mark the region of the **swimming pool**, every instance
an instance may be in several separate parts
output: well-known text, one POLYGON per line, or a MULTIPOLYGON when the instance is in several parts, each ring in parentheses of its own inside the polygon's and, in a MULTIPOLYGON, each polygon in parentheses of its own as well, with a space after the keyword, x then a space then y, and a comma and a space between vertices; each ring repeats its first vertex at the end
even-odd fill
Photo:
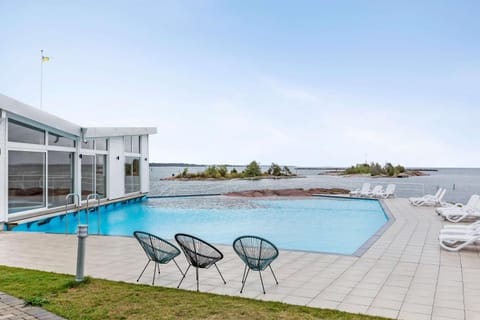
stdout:
MULTIPOLYGON (((133 231, 138 230, 146 231, 167 239, 173 239, 174 235, 181 232, 196 235, 212 243, 230 245, 237 236, 249 234, 258 235, 270 240, 282 249, 290 249, 345 254, 353 254, 383 226, 387 223, 388 218, 379 202, 375 200, 333 198, 329 197, 263 199, 252 199, 218 196, 212 197, 169 198, 149 199, 127 204, 110 205, 100 209, 100 234, 108 235, 132 236, 133 231)), ((12 231, 24 231, 64 233, 66 229, 65 215, 53 218, 40 220, 15 226, 12 231)), ((96 212, 90 212, 88 217, 89 233, 96 234, 98 228, 96 212)), ((75 232, 79 215, 69 214, 68 219, 69 234, 75 232)), ((80 212, 81 224, 86 222, 85 212, 80 212)))

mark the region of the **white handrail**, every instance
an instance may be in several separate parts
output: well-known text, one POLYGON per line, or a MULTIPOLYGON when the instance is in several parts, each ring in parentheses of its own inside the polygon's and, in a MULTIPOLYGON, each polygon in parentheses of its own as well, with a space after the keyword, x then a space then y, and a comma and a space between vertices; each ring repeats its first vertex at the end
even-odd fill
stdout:
POLYGON ((88 226, 89 207, 89 200, 92 199, 96 199, 97 201, 97 205, 96 209, 97 213, 97 223, 98 225, 97 234, 100 234, 100 196, 96 193, 92 193, 87 196, 86 218, 86 223, 88 226))
POLYGON ((69 193, 65 198, 66 201, 65 206, 65 213, 66 227, 65 234, 68 234, 68 201, 70 197, 73 197, 74 199, 74 204, 76 209, 77 209, 76 211, 78 215, 78 220, 79 218, 78 224, 80 224, 80 214, 78 213, 78 209, 80 202, 80 197, 78 193, 69 193), (75 201, 76 198, 79 201, 75 201))

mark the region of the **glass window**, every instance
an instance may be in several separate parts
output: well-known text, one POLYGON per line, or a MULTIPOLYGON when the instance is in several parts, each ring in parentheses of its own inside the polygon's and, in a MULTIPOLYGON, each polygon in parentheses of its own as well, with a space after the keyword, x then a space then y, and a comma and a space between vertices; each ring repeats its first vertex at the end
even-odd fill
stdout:
POLYGON ((105 198, 106 196, 106 155, 96 155, 96 183, 95 181, 96 188, 96 192, 100 197, 101 198, 105 198))
POLYGON ((45 207, 45 153, 41 152, 9 151, 8 154, 8 212, 13 213, 32 209, 45 207))
POLYGON ((8 121, 8 140, 12 142, 17 142, 35 144, 45 144, 45 131, 23 123, 10 119, 8 121))
POLYGON ((65 196, 68 194, 73 192, 73 180, 74 174, 73 157, 73 153, 68 152, 48 151, 48 207, 55 207, 65 205, 65 196))
POLYGON ((133 136, 132 139, 132 152, 135 153, 140 153, 140 137, 138 136, 133 136))
POLYGON ((82 200, 86 200, 87 196, 95 192, 95 187, 94 183, 95 175, 95 167, 94 169, 95 156, 87 155, 82 155, 81 164, 81 196, 82 200))
POLYGON ((95 149, 98 150, 107 150, 107 139, 96 139, 95 142, 95 149))
POLYGON ((127 152, 132 152, 132 137, 130 136, 125 136, 124 139, 124 151, 127 152))
POLYGON ((86 141, 82 141, 81 146, 82 149, 92 149, 94 148, 93 144, 93 140, 88 140, 85 142, 86 141))
POLYGON ((75 147, 75 142, 73 139, 67 138, 63 136, 57 134, 51 133, 49 133, 48 138, 48 142, 49 146, 56 146, 71 147, 75 147))
POLYGON ((126 194, 140 191, 140 172, 139 170, 140 158, 126 157, 125 160, 125 192, 126 194))

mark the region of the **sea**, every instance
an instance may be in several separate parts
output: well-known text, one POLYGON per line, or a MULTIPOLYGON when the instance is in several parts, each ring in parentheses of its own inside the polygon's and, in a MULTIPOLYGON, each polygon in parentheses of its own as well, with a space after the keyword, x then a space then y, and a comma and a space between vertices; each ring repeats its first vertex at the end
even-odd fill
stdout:
MULTIPOLYGON (((301 168, 289 167, 293 173, 297 174, 299 178, 283 179, 273 179, 245 180, 241 179, 223 180, 185 181, 164 179, 182 172, 186 167, 190 173, 205 171, 206 166, 194 166, 190 167, 176 166, 159 166, 150 168, 150 196, 174 196, 220 194, 237 191, 271 189, 301 188, 305 189, 314 188, 342 188, 350 190, 360 188, 364 182, 370 182, 372 186, 379 184, 385 186, 390 183, 396 184, 396 197, 403 197, 420 196, 426 194, 434 194, 439 187, 448 189, 443 200, 450 202, 465 203, 472 194, 480 193, 480 168, 431 168, 437 171, 424 171, 428 175, 403 178, 372 177, 358 176, 353 177, 326 175, 327 169, 301 168)), ((241 172, 245 167, 239 166, 231 166, 227 169, 235 168, 241 172)), ((261 169, 266 170, 267 166, 261 169)))

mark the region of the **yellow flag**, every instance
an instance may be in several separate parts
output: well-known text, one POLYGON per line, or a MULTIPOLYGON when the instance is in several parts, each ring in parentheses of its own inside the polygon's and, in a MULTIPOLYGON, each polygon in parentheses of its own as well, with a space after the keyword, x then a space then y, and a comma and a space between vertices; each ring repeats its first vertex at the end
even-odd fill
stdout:
POLYGON ((49 57, 43 56, 42 57, 42 62, 47 62, 51 59, 49 57))

